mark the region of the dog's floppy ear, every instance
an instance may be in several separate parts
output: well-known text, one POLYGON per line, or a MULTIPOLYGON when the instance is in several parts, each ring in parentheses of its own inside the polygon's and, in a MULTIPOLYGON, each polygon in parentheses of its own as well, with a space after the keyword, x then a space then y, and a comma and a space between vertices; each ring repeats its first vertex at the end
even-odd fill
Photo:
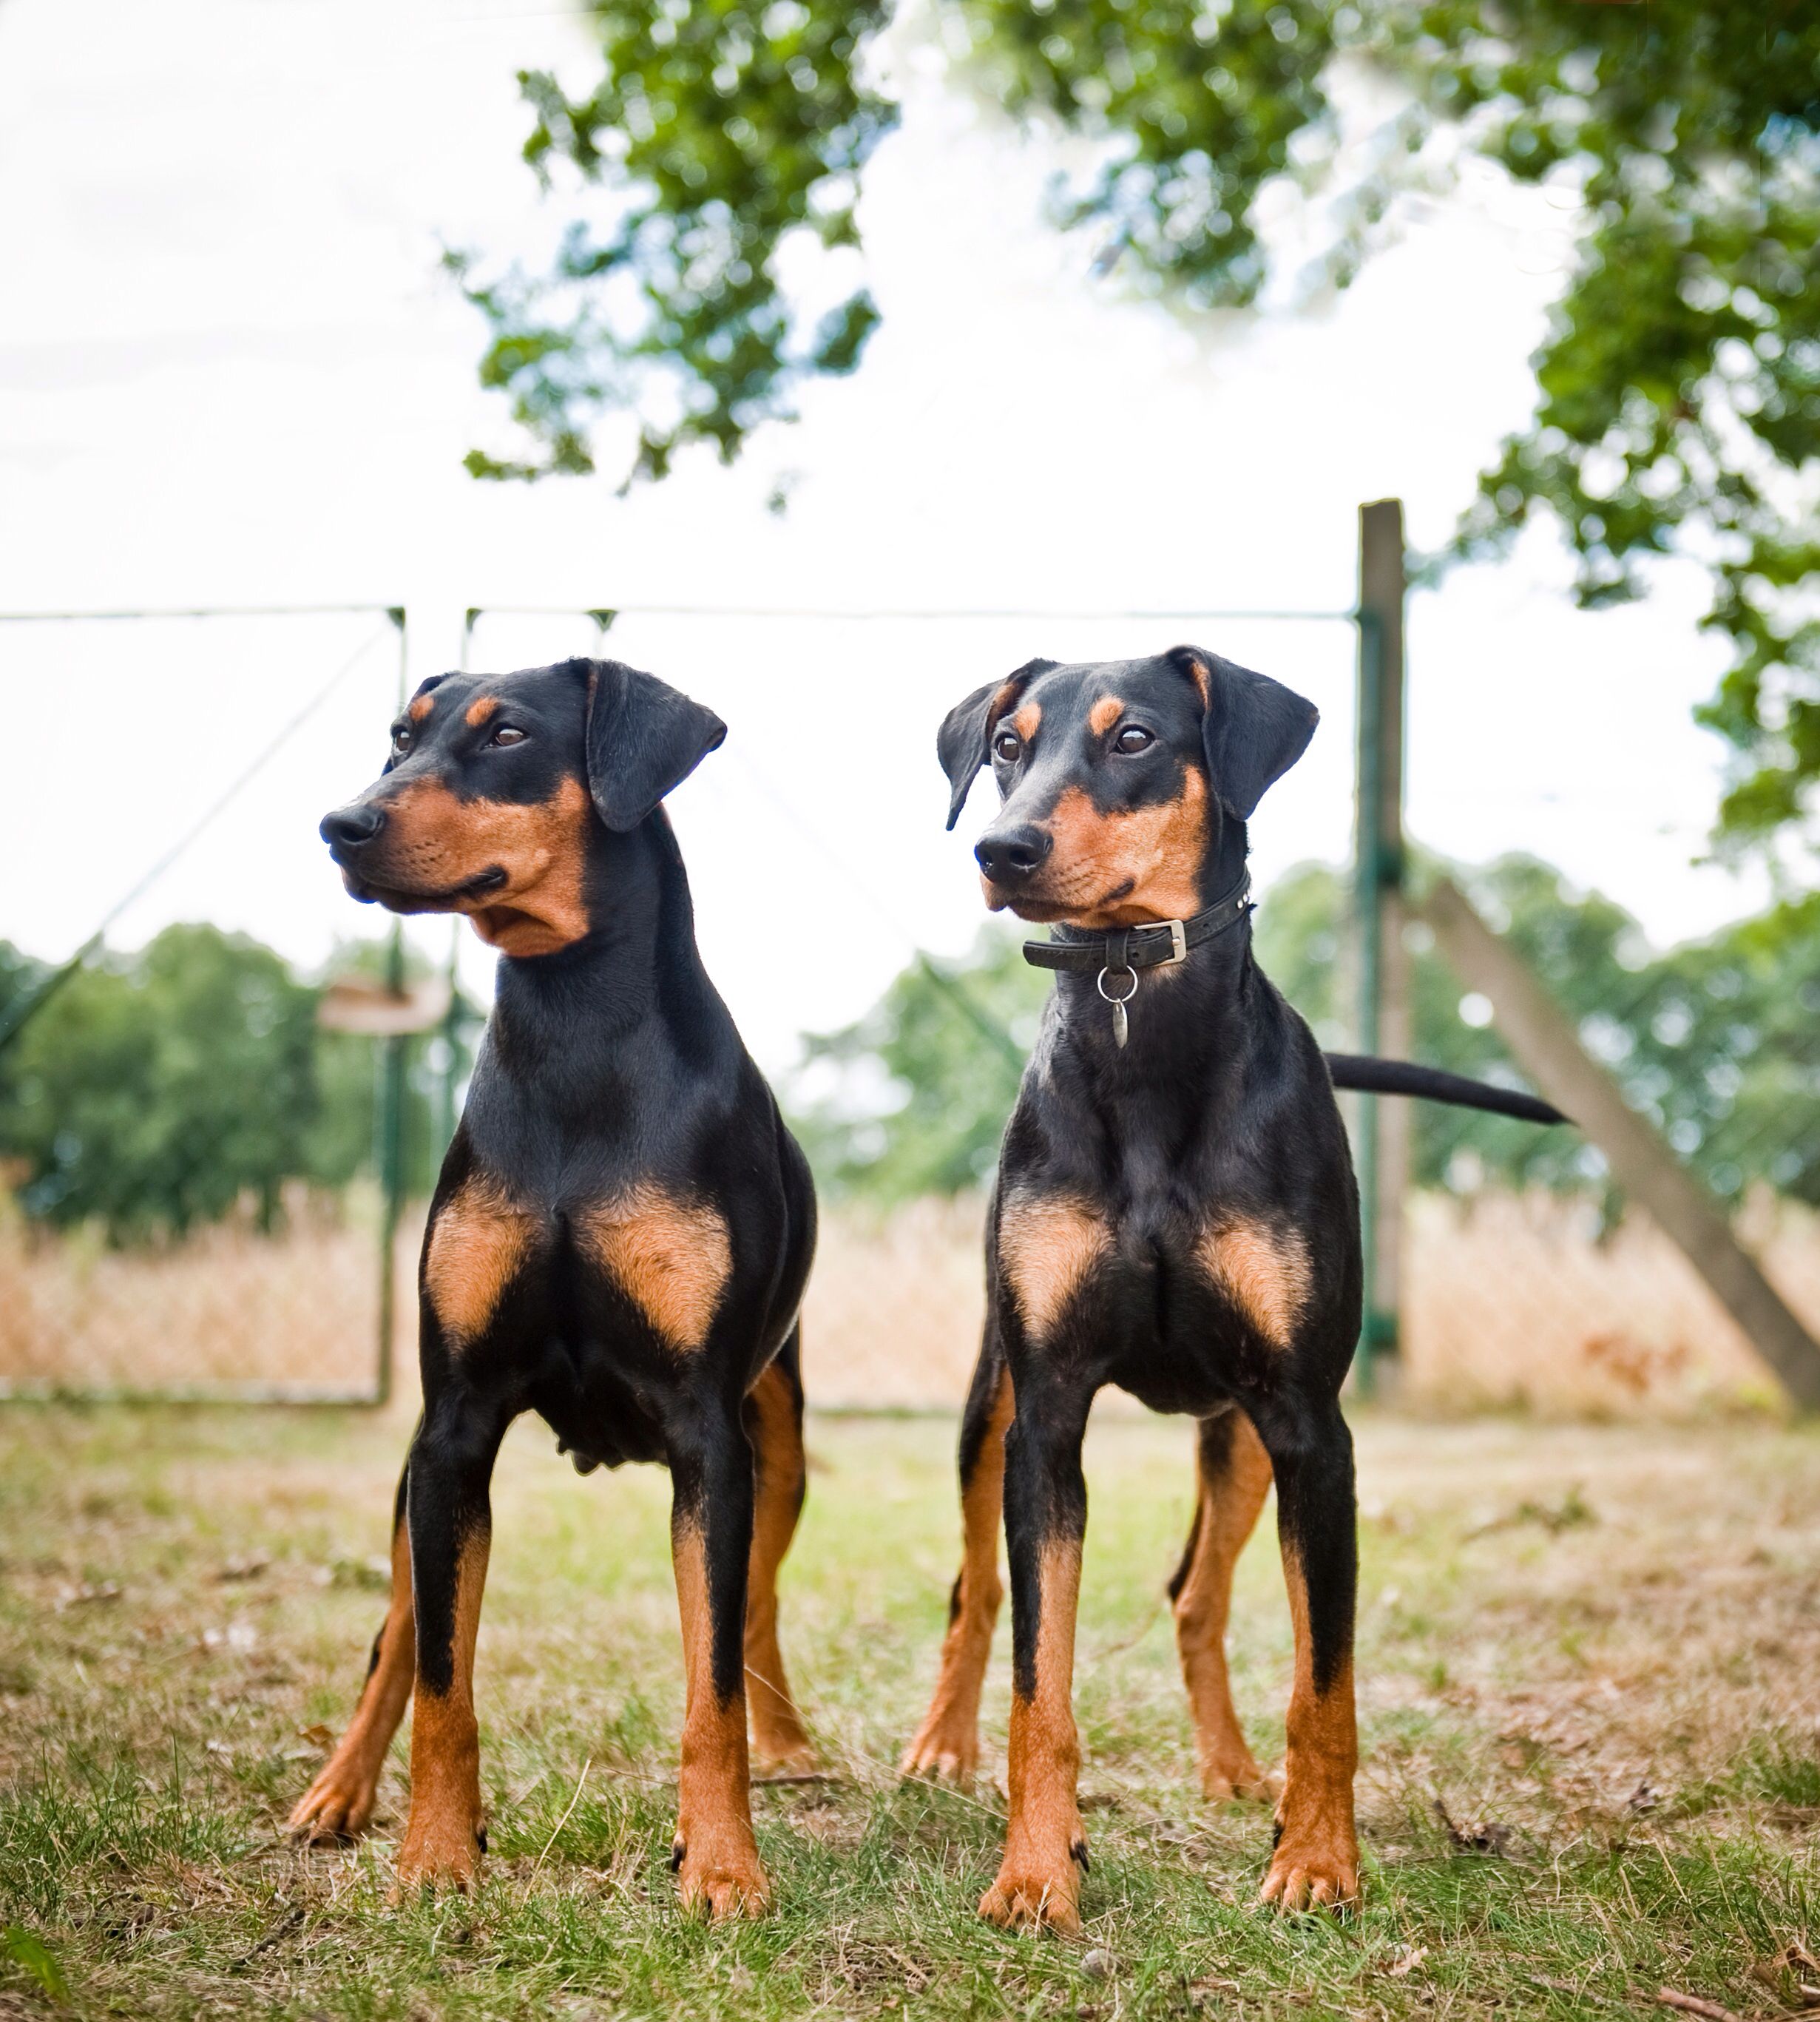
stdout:
POLYGON ((571 662, 587 673, 589 694, 585 739, 585 772, 591 797, 603 823, 617 832, 636 828, 726 735, 726 725, 717 715, 654 677, 615 661, 571 662))
POLYGON ((1194 681, 1203 702, 1202 739, 1210 786, 1231 814, 1248 820, 1267 789, 1303 755, 1319 720, 1314 704, 1274 680, 1196 648, 1174 648, 1169 656, 1194 681))
POLYGON ((950 785, 950 801, 946 827, 953 830, 977 773, 987 760, 987 739, 992 724, 1012 705, 1030 680, 1061 663, 1039 658, 1029 661, 1008 677, 976 690, 949 712, 938 732, 937 754, 950 785))

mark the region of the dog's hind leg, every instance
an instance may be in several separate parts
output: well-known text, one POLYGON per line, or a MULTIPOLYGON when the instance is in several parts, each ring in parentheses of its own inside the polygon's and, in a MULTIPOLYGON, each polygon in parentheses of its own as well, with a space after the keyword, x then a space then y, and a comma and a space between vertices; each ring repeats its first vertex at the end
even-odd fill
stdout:
POLYGON ((959 1454, 964 1535, 964 1563, 953 1588, 937 1684, 928 1713, 903 1759, 900 1772, 965 1779, 977 1766, 979 1705, 1003 1588, 998 1570, 998 1542, 1003 1512, 1005 1437, 1015 1411, 1010 1374, 989 1323, 982 1353, 974 1373, 962 1425, 959 1454))
POLYGON ((705 1909, 713 1918, 760 1913, 769 1900, 769 1885, 760 1861, 750 1817, 744 1655, 748 1566, 753 1544, 753 1465, 736 1405, 723 1407, 714 1400, 698 1397, 666 1429, 673 1484, 672 1543, 685 1661, 686 1706, 681 1740, 677 1826, 672 1852, 684 1908, 705 1909))
POLYGON ((366 1682, 352 1719, 327 1762, 321 1768, 290 1816, 289 1830, 311 1841, 357 1836, 370 1821, 377 1784, 389 1745, 410 1697, 415 1668, 415 1635, 409 1535, 406 1517, 409 1464, 400 1476, 395 1501, 392 1545, 392 1588, 389 1609, 372 1647, 366 1682))
POLYGON ((1235 1407, 1200 1422, 1197 1456, 1198 1497, 1194 1520, 1183 1560, 1169 1586, 1178 1649, 1191 1706, 1203 1791, 1210 1801, 1271 1795, 1271 1784, 1247 1746, 1232 1703, 1225 1644, 1235 1563, 1256 1523, 1272 1479, 1270 1459, 1249 1418, 1235 1407))
POLYGON ((811 1758, 809 1743, 789 1685, 777 1636, 776 1576, 795 1531, 804 1497, 805 1464, 802 1434, 803 1395, 800 1375, 800 1334, 794 1329, 779 1357, 765 1369, 744 1403, 743 1419, 753 1451, 756 1479, 753 1538, 749 1565, 744 1652, 752 1754, 760 1765, 783 1769, 802 1768, 811 1758))
POLYGON ((1284 1788, 1277 1807, 1278 1842, 1260 1898, 1288 1911, 1349 1904, 1357 1899, 1359 1860, 1352 1798, 1358 1754, 1353 1665, 1357 1565, 1355 1491, 1351 1440, 1336 1401, 1297 1400, 1271 1405, 1258 1426, 1271 1456, 1278 1491, 1279 1531, 1295 1639, 1295 1673, 1289 1711, 1284 1788))

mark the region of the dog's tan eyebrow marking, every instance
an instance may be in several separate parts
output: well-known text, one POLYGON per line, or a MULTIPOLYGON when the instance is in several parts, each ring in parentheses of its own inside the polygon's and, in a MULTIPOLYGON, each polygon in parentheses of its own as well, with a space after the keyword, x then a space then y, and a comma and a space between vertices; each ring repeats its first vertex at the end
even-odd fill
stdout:
POLYGON ((435 697, 432 692, 416 696, 408 706, 407 714, 413 722, 421 724, 429 717, 435 705, 435 697))
POLYGON ((1097 735, 1105 735, 1117 722, 1125 708, 1123 698, 1114 695, 1106 695, 1096 701, 1089 710, 1088 720, 1090 729, 1097 735))
POLYGON ((1033 701, 1024 703, 1011 718, 1012 727, 1023 740, 1027 743, 1034 738, 1041 720, 1042 710, 1040 704, 1033 701))
POLYGON ((483 695, 476 699, 465 712, 464 721, 469 727, 480 728, 497 713, 501 706, 500 699, 496 696, 483 695))

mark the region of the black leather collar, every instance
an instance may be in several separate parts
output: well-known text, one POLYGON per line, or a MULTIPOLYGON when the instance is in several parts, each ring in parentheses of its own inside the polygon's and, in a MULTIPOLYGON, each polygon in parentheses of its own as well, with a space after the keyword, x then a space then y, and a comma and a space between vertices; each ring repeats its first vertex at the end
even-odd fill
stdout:
POLYGON ((1249 911, 1248 873, 1231 892, 1187 921, 1165 922, 1090 935, 1064 927, 1059 931, 1070 938, 1024 941, 1023 958, 1033 965, 1050 969, 1085 972, 1136 972, 1184 961, 1190 951, 1232 926, 1249 911))

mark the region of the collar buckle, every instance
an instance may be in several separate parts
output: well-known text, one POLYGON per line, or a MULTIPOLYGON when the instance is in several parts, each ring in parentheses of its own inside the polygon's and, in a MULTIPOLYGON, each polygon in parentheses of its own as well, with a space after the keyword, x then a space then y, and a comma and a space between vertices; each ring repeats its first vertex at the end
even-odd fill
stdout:
POLYGON ((1171 952, 1153 965, 1160 967, 1176 965, 1185 962, 1188 952, 1185 924, 1178 918, 1157 923, 1159 927, 1167 927, 1171 940, 1171 952))

